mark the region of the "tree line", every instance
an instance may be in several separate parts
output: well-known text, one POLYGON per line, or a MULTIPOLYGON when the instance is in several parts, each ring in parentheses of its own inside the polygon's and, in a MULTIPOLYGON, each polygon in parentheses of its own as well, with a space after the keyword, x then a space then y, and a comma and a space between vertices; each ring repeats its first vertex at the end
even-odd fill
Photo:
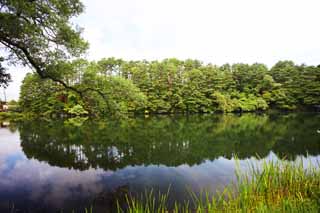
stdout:
POLYGON ((99 116, 114 114, 141 113, 203 113, 226 112, 243 112, 264 111, 272 108, 284 110, 315 109, 320 106, 320 66, 298 65, 291 61, 279 61, 269 69, 266 65, 258 63, 250 64, 238 63, 219 66, 211 64, 205 64, 197 60, 180 60, 173 58, 156 61, 129 61, 113 58, 106 58, 101 60, 92 62, 82 59, 63 63, 63 72, 62 79, 68 87, 50 79, 44 79, 35 74, 28 74, 24 79, 21 89, 19 104, 22 111, 46 115, 59 115, 63 114, 80 115, 88 114, 99 116), (83 91, 90 88, 84 97, 67 87, 76 88, 83 91))

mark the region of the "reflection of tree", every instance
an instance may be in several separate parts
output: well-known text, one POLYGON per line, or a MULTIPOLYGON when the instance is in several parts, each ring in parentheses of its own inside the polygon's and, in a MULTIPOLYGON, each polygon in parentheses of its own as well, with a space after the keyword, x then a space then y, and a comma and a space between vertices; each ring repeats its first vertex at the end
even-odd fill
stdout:
POLYGON ((53 165, 79 169, 86 169, 90 167, 109 169, 114 170, 128 165, 155 164, 163 164, 169 166, 176 166, 186 163, 190 165, 201 163, 205 159, 214 159, 220 156, 231 158, 234 153, 241 159, 255 155, 265 156, 272 150, 282 157, 294 158, 296 154, 306 154, 307 149, 310 155, 320 153, 319 138, 316 132, 319 116, 307 115, 268 116, 264 115, 245 114, 241 116, 233 115, 205 116, 177 117, 155 117, 146 119, 138 118, 124 122, 98 121, 87 121, 81 127, 70 125, 62 121, 38 122, 27 122, 19 124, 22 146, 27 156, 48 162, 53 165))
POLYGON ((320 134, 317 133, 317 128, 319 127, 320 115, 311 114, 304 116, 290 115, 292 116, 283 116, 278 120, 282 123, 287 123, 291 125, 283 125, 282 130, 283 134, 277 139, 277 143, 274 145, 273 149, 277 153, 281 153, 282 156, 291 159, 296 155, 303 154, 307 154, 316 155, 320 153, 320 134), (286 151, 290 149, 290 152, 286 151))

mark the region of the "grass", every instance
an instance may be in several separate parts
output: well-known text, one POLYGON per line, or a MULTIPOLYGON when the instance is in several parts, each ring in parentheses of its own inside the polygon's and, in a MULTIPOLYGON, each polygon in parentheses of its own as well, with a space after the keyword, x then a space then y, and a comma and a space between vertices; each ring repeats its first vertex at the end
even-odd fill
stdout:
POLYGON ((304 167, 302 160, 298 163, 294 163, 285 161, 268 162, 264 161, 261 165, 251 165, 248 171, 244 172, 239 169, 236 170, 237 181, 224 189, 222 192, 217 192, 216 196, 211 196, 206 191, 202 194, 205 199, 200 199, 201 196, 191 193, 193 199, 191 203, 187 201, 183 204, 176 202, 173 207, 168 207, 168 202, 170 199, 170 190, 165 194, 156 194, 151 191, 140 198, 136 198, 127 196, 125 208, 121 208, 119 203, 117 211, 133 213, 140 212, 220 212, 320 212, 320 175, 319 164, 315 165, 310 163, 304 167))

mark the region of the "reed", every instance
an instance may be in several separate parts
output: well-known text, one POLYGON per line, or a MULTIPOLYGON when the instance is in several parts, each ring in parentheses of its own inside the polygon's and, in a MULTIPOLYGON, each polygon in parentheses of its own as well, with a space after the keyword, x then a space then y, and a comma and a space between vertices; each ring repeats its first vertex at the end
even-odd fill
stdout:
POLYGON ((251 164, 249 170, 244 171, 238 165, 236 171, 236 182, 228 186, 222 191, 217 193, 213 196, 207 192, 203 192, 200 196, 191 191, 192 203, 187 201, 182 204, 175 201, 173 208, 168 206, 168 199, 170 196, 170 190, 164 194, 159 194, 156 196, 152 190, 142 198, 134 198, 127 196, 126 203, 126 208, 122 208, 118 205, 118 212, 128 212, 132 213, 139 212, 202 212, 320 212, 320 171, 319 162, 315 165, 310 162, 305 166, 301 160, 300 162, 276 161, 264 161, 258 165, 251 164))

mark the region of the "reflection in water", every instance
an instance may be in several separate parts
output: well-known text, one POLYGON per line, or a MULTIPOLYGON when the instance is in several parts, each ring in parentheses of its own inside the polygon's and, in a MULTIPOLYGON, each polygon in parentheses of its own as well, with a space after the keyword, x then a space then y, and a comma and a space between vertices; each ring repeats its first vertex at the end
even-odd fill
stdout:
POLYGON ((0 128, 4 128, 9 127, 10 123, 11 122, 5 121, 1 121, 0 124, 0 128))
POLYGON ((235 153, 240 159, 258 155, 263 158, 272 150, 282 158, 292 158, 300 154, 318 154, 319 149, 319 136, 316 132, 319 118, 313 114, 307 115, 293 115, 271 117, 264 115, 246 114, 242 116, 230 115, 206 117, 200 116, 173 118, 166 117, 162 118, 136 119, 120 123, 107 121, 89 121, 80 127, 71 125, 64 125, 62 121, 46 123, 40 122, 26 122, 19 125, 22 147, 28 158, 34 158, 48 162, 53 165, 83 170, 91 167, 109 170, 114 170, 130 165, 137 165, 162 164, 168 166, 177 166, 183 164, 193 165, 202 163, 204 159, 213 160, 221 156, 230 159, 235 153))
POLYGON ((154 117, 145 119, 137 118, 123 122, 103 121, 86 121, 81 125, 75 125, 71 122, 57 121, 46 122, 32 121, 15 124, 16 132, 4 128, 0 130, 0 209, 8 209, 13 201, 17 207, 34 212, 61 209, 80 209, 93 203, 96 210, 103 209, 115 209, 115 199, 123 197, 128 192, 142 193, 146 188, 153 188, 165 192, 170 184, 172 198, 184 200, 187 196, 187 186, 196 191, 202 188, 213 191, 231 182, 234 178, 234 161, 232 157, 235 153, 241 160, 242 166, 246 166, 248 162, 256 162, 254 156, 258 155, 263 158, 286 158, 293 161, 298 155, 305 155, 304 160, 319 161, 320 145, 320 136, 317 132, 320 116, 316 114, 262 115, 246 114, 241 116, 231 115, 179 117, 154 117))

